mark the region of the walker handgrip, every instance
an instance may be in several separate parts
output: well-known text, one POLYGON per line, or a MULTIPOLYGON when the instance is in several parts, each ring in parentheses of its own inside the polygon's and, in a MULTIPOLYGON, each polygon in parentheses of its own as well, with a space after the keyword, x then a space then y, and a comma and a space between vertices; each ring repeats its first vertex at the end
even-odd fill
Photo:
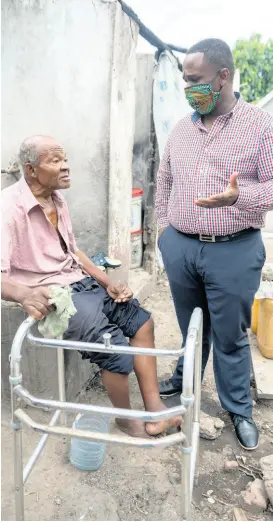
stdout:
POLYGON ((114 353, 121 354, 138 355, 165 356, 165 357, 180 356, 184 354, 184 349, 174 350, 169 350, 150 348, 126 346, 121 346, 115 345, 105 346, 105 344, 93 343, 87 343, 78 341, 68 340, 51 339, 36 337, 30 332, 28 332, 27 337, 30 343, 36 346, 45 346, 51 348, 61 348, 69 350, 73 350, 91 352, 100 352, 113 354, 114 353))

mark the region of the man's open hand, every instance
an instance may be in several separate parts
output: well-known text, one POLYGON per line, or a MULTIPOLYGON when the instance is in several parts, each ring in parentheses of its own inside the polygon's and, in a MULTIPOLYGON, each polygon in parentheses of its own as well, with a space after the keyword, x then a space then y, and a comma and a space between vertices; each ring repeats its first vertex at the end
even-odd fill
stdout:
POLYGON ((110 285, 107 287, 107 291, 109 295, 113 298, 116 303, 123 303, 127 302, 131 300, 133 296, 133 293, 130 289, 126 284, 118 284, 114 285, 110 285))
POLYGON ((38 287, 33 289, 27 289, 25 295, 21 301, 24 311, 29 315, 37 320, 41 319, 49 313, 53 308, 49 304, 50 295, 47 287, 38 287))
POLYGON ((207 198, 201 198, 194 202, 198 206, 206 208, 216 208, 220 207, 231 206, 235 203, 238 198, 239 194, 239 185, 237 180, 238 176, 238 172, 234 172, 230 177, 230 181, 225 192, 211 196, 207 198))

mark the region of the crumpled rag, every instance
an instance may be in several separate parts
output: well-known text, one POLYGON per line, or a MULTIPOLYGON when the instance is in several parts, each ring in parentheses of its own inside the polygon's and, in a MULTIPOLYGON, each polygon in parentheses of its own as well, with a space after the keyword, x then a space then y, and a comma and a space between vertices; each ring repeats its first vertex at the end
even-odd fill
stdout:
POLYGON ((48 338, 62 339, 64 333, 68 327, 69 319, 76 314, 77 310, 74 305, 72 299, 72 290, 70 286, 61 287, 49 286, 50 297, 49 304, 54 305, 55 309, 38 322, 38 329, 42 336, 48 338))

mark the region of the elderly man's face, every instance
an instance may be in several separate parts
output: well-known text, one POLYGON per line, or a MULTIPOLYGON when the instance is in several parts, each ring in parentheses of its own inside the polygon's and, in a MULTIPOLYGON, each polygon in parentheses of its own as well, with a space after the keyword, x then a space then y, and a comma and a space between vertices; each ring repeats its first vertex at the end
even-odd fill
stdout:
POLYGON ((53 190, 70 188, 70 170, 68 164, 66 155, 62 147, 52 139, 47 139, 39 146, 40 154, 40 162, 39 166, 34 168, 34 175, 41 186, 53 190))

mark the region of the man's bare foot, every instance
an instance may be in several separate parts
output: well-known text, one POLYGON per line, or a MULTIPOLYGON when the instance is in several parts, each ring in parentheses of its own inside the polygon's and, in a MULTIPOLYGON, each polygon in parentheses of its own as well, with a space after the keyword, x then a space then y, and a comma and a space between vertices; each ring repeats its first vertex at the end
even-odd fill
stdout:
MULTIPOLYGON (((172 428, 177 428, 181 425, 182 421, 182 417, 180 416, 176 416, 176 417, 157 422, 150 423, 146 423, 146 432, 151 436, 155 436, 167 431, 168 430, 172 428)), ((149 411, 160 411, 168 408, 160 401, 156 407, 149 411)))
POLYGON ((115 421, 117 426, 120 430, 133 437, 148 438, 148 433, 145 428, 145 423, 141 421, 136 420, 116 419, 115 421))

